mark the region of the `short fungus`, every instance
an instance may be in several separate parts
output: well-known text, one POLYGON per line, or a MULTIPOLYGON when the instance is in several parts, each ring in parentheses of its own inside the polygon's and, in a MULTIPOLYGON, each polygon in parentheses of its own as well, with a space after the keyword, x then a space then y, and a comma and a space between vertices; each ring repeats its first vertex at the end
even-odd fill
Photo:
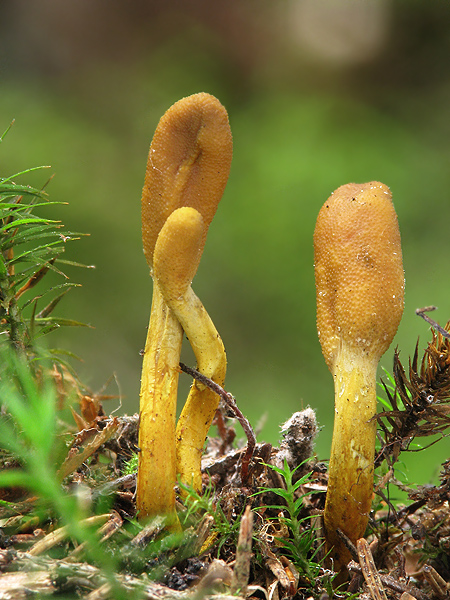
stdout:
POLYGON ((351 557, 337 530, 341 530, 353 543, 364 534, 368 522, 373 494, 373 479, 376 426, 376 374, 378 362, 391 343, 396 332, 403 312, 404 278, 399 227, 389 188, 377 181, 365 184, 347 184, 337 189, 324 204, 319 213, 314 234, 314 247, 317 302, 317 322, 319 337, 325 359, 334 379, 335 393, 335 417, 329 469, 329 477, 324 519, 326 539, 336 570, 343 570, 351 557))
MULTIPOLYGON (((175 498, 174 487, 177 477, 175 434, 176 428, 176 411, 179 364, 183 334, 183 327, 166 301, 154 272, 154 253, 161 230, 172 213, 182 207, 193 207, 201 216, 202 222, 198 261, 206 239, 206 234, 224 190, 229 175, 232 153, 232 140, 226 110, 217 99, 208 94, 201 93, 179 100, 163 115, 156 130, 150 147, 142 199, 142 234, 144 251, 153 279, 153 300, 143 362, 140 397, 139 458, 137 485, 137 509, 140 518, 164 514, 176 527, 175 498)), ((172 258, 175 262, 179 259, 172 253, 172 258)), ((176 268, 175 263, 167 268, 176 268)))
MULTIPOLYGON (((204 221, 197 209, 186 207, 176 210, 170 215, 159 234, 154 254, 154 276, 158 283, 167 304, 180 323, 193 349, 197 362, 197 369, 204 375, 222 386, 225 380, 226 368, 226 355, 222 341, 211 319, 190 285, 195 274, 202 254, 202 241, 204 237, 204 221)), ((206 437, 219 403, 219 396, 198 381, 194 381, 187 400, 179 419, 176 430, 177 472, 182 482, 193 486, 197 491, 201 491, 201 455, 206 437)))

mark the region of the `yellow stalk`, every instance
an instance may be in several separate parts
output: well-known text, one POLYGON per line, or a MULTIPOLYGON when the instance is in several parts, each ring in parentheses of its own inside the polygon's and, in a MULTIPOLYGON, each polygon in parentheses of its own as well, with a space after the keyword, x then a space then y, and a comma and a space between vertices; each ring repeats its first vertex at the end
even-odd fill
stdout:
MULTIPOLYGON (((222 341, 213 323, 201 302, 191 288, 191 282, 197 270, 203 248, 205 224, 201 214, 190 206, 175 210, 166 221, 158 237, 154 253, 154 275, 159 285, 165 301, 181 325, 192 347, 197 360, 197 367, 199 371, 223 386, 226 370, 226 356, 222 341)), ((178 423, 176 431, 177 445, 177 472, 184 483, 193 484, 196 489, 201 489, 201 477, 200 462, 202 449, 220 398, 213 392, 198 382, 194 382, 178 423)))
POLYGON ((154 281, 152 308, 143 362, 140 397, 139 456, 137 487, 137 508, 139 518, 152 517, 158 515, 166 515, 173 525, 177 523, 174 486, 176 477, 175 430, 177 393, 180 357, 183 333, 181 326, 173 313, 165 303, 156 281, 154 281))
POLYGON ((376 411, 376 377, 377 361, 368 361, 347 347, 343 346, 336 361, 333 373, 335 384, 335 416, 329 468, 328 488, 324 518, 328 548, 334 548, 335 570, 339 570, 351 560, 350 553, 336 532, 338 528, 351 540, 356 540, 363 536, 368 522, 373 493, 375 439, 376 435, 376 422, 373 418, 376 411))
MULTIPOLYGON (((176 482, 175 412, 179 362, 183 330, 176 316, 161 293, 161 287, 153 272, 155 247, 166 222, 174 211, 185 206, 195 206, 201 214, 201 239, 197 241, 195 268, 191 275, 191 280, 197 268, 206 238, 207 230, 223 193, 229 173, 232 154, 232 141, 226 109, 210 94, 200 93, 182 99, 174 104, 162 117, 155 132, 150 148, 141 203, 143 248, 154 282, 154 295, 142 371, 140 406, 140 427, 139 436, 141 451, 138 476, 137 505, 140 517, 153 516, 157 514, 175 515, 173 488, 176 482)), ((179 256, 173 251, 166 267, 170 270, 176 267, 179 256)))
MULTIPOLYGON (((194 381, 189 394, 178 421, 176 431, 177 472, 182 482, 200 491, 202 486, 201 473, 201 459, 204 443, 219 403, 219 396, 201 383, 194 381)), ((202 304, 190 287, 183 301, 171 305, 185 332, 190 342, 197 360, 197 370, 223 387, 225 379, 227 363, 224 345, 212 321, 202 304)))
POLYGON ((315 270, 317 298, 317 326, 325 360, 334 378, 335 394, 335 420, 329 470, 329 480, 324 518, 327 545, 336 570, 344 569, 351 556, 338 534, 338 528, 354 543, 363 535, 368 522, 373 490, 373 467, 376 427, 374 417, 376 413, 375 381, 378 361, 389 346, 397 330, 403 310, 404 282, 400 236, 396 214, 392 203, 390 189, 377 181, 364 184, 348 184, 339 188, 328 199, 320 210, 314 234, 315 270))

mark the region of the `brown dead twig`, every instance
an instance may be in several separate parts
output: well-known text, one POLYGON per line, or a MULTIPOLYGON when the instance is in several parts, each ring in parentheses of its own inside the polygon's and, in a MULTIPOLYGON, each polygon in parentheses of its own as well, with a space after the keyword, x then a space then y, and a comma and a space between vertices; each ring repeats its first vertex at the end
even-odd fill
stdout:
MULTIPOLYGON (((78 562, 73 562, 41 556, 32 556, 25 552, 0 549, 0 588, 4 598, 10 597, 16 600, 26 600, 32 594, 43 595, 51 597, 56 593, 61 591, 60 584, 65 590, 74 588, 78 592, 82 591, 88 594, 83 596, 89 600, 109 600, 114 596, 112 587, 105 574, 98 568, 86 563, 78 562)), ((115 574, 116 583, 120 586, 123 592, 133 598, 138 596, 144 600, 195 600, 199 598, 200 585, 191 589, 183 591, 173 590, 162 584, 152 581, 146 576, 142 578, 130 575, 115 574)), ((214 599, 219 600, 239 600, 242 596, 232 596, 225 594, 215 594, 214 599)))
MULTIPOLYGON (((122 525, 122 519, 115 510, 111 513, 91 516, 82 521, 80 525, 87 526, 101 526, 98 532, 103 542, 122 525)), ((34 544, 28 551, 31 556, 39 556, 67 539, 70 535, 70 528, 67 526, 63 526, 51 532, 34 544)), ((78 554, 85 545, 81 544, 76 550, 74 556, 78 554)))
POLYGON ((80 450, 76 446, 72 447, 58 472, 58 477, 62 480, 77 469, 96 451, 116 434, 120 425, 119 419, 115 417, 109 421, 105 428, 100 431, 92 428, 92 434, 93 438, 80 450))
POLYGON ((416 309, 416 314, 422 318, 427 322, 442 335, 448 339, 450 339, 450 335, 449 331, 443 328, 435 321, 429 317, 424 313, 429 312, 436 310, 438 308, 432 305, 425 307, 416 309))
POLYGON ((236 556, 231 585, 231 594, 234 595, 238 593, 245 598, 250 572, 250 564, 252 548, 253 522, 253 514, 250 506, 247 506, 241 520, 239 537, 236 552, 236 556))
POLYGON ((432 566, 425 564, 422 568, 420 572, 423 573, 425 579, 429 584, 433 591, 439 598, 443 600, 449 597, 450 593, 450 583, 447 583, 441 576, 432 566))
POLYGON ((374 600, 387 600, 386 594, 379 574, 375 566, 374 561, 368 542, 363 538, 357 540, 357 548, 361 570, 367 585, 374 600))
POLYGON ((385 586, 395 592, 408 595, 404 598, 410 596, 416 600, 429 600, 428 596, 413 586, 403 584, 389 576, 380 574, 376 569, 373 557, 368 543, 363 537, 357 541, 357 550, 358 562, 352 560, 348 565, 349 572, 363 575, 373 600, 386 600, 385 586))
POLYGON ((234 398, 230 393, 225 391, 222 387, 198 371, 180 362, 180 369, 202 383, 221 397, 227 406, 234 414, 241 425, 247 437, 247 448, 241 460, 241 478, 242 484, 246 483, 249 473, 249 465, 255 449, 256 443, 256 438, 253 430, 249 422, 239 409, 234 398))

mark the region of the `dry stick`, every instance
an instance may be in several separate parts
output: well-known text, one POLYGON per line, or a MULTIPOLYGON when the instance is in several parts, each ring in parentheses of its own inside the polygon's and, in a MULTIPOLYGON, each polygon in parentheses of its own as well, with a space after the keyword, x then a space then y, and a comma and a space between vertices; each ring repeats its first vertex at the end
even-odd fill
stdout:
MULTIPOLYGON (((66 539, 70 534, 70 530, 68 526, 63 526, 46 535, 45 537, 34 544, 28 551, 29 555, 37 556, 52 548, 66 539)), ((80 522, 81 524, 91 526, 103 525, 107 521, 113 517, 112 513, 105 514, 92 516, 85 519, 80 522)))
POLYGON ((140 547, 144 547, 148 545, 155 537, 159 535, 166 525, 167 519, 166 517, 159 515, 152 519, 131 541, 132 545, 140 547))
MULTIPOLYGON (((112 511, 110 519, 103 525, 98 529, 96 533, 99 538, 99 544, 101 544, 111 537, 122 526, 123 522, 122 518, 120 516, 116 511, 112 511)), ((66 560, 70 562, 75 560, 78 556, 84 552, 88 546, 88 542, 85 541, 80 544, 67 556, 66 560)))
POLYGON ((355 545, 345 533, 339 528, 337 528, 336 533, 339 538, 343 543, 348 550, 351 556, 354 561, 358 561, 359 557, 357 549, 355 545))
POLYGON ((247 506, 241 521, 238 543, 236 553, 236 558, 231 585, 231 593, 235 596, 238 592, 241 597, 246 597, 246 591, 248 583, 250 571, 250 563, 252 551, 253 523, 253 514, 249 505, 247 506))
MULTIPOLYGON (((11 560, 11 550, 0 550, 0 562, 2 566, 2 572, 0 576, 0 585, 3 598, 26 599, 30 597, 30 591, 42 597, 50 597, 56 590, 56 586, 52 583, 63 577, 66 590, 75 588, 82 593, 85 599, 112 599, 111 584, 107 582, 105 573, 100 569, 86 563, 70 563, 64 560, 45 557, 30 556, 27 552, 16 551, 11 560), (88 594, 94 586, 97 589, 88 594)), ((191 590, 181 592, 170 589, 163 585, 152 581, 147 578, 145 573, 140 577, 125 574, 115 573, 115 579, 121 585, 128 598, 141 598, 147 600, 193 600, 193 594, 191 590)))
POLYGON ((424 313, 429 312, 436 310, 438 308, 435 306, 427 306, 425 307, 416 309, 416 315, 420 316, 442 335, 446 338, 450 340, 450 333, 442 327, 435 321, 429 317, 424 313))
MULTIPOLYGON (((429 598, 426 594, 414 587, 409 586, 405 585, 394 579, 390 576, 378 573, 381 581, 385 586, 398 593, 411 593, 416 600, 429 600, 429 598)), ((361 565, 356 562, 352 560, 348 565, 348 568, 351 573, 362 573, 361 565)))
POLYGON ((129 489, 136 485, 136 473, 130 473, 132 474, 125 475, 115 479, 115 480, 108 482, 98 487, 92 491, 92 499, 94 500, 101 496, 105 496, 110 495, 115 493, 119 487, 124 487, 122 488, 129 489))
POLYGON ((431 565, 425 564, 421 570, 426 580, 430 585, 436 595, 440 598, 444 598, 448 597, 448 593, 450 590, 450 583, 447 583, 435 569, 431 565))
POLYGON ((198 556, 202 554, 209 547, 211 542, 210 535, 211 529, 214 523, 214 517, 211 515, 205 515, 196 529, 192 552, 194 556, 198 556))
POLYGON ((120 424, 119 420, 115 417, 109 421, 105 428, 97 433, 94 438, 79 451, 73 448, 69 451, 67 456, 57 474, 59 479, 62 480, 77 469, 85 461, 104 444, 114 436, 119 428, 120 424))
POLYGON ((406 519, 413 514, 428 502, 426 499, 421 499, 391 514, 387 519, 389 523, 395 523, 399 524, 402 520, 406 519))
POLYGON ((243 429, 247 438, 247 447, 244 455, 242 459, 241 470, 241 478, 243 485, 247 480, 250 461, 253 455, 256 444, 256 438, 253 430, 249 422, 239 409, 233 396, 227 392, 219 385, 198 371, 180 362, 181 370, 190 375, 195 379, 202 383, 221 397, 228 407, 232 410, 243 429))
POLYGON ((359 561, 364 578, 372 596, 376 600, 387 600, 387 599, 380 576, 375 566, 374 560, 368 543, 364 538, 357 539, 357 548, 359 557, 359 561))

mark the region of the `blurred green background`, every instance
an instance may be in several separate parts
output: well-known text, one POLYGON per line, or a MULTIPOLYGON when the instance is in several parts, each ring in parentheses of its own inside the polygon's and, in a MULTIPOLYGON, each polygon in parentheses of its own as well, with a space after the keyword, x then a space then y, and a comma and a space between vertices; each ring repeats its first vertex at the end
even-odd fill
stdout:
MULTIPOLYGON (((312 235, 318 210, 333 190, 343 183, 379 180, 391 187, 402 233, 406 286, 405 314, 395 341, 380 363, 390 370, 396 343, 406 364, 419 335, 422 348, 430 337, 428 326, 415 313, 415 308, 435 303, 440 310, 432 315, 443 325, 450 317, 450 166, 450 4, 445 0, 133 0, 2 0, 0 7, 0 129, 4 131, 13 118, 16 122, 0 147, 0 169, 3 177, 36 165, 51 165, 51 171, 33 175, 33 184, 42 185, 50 174, 56 174, 48 188, 51 199, 67 202, 56 214, 70 230, 91 233, 89 237, 67 246, 67 258, 96 266, 95 270, 70 270, 70 277, 84 286, 69 293, 57 313, 92 324, 96 329, 65 330, 53 334, 52 345, 68 348, 84 359, 78 368, 82 377, 96 392, 115 374, 107 392, 124 394, 121 411, 137 412, 141 361, 151 303, 151 282, 141 248, 140 229, 140 198, 149 143, 161 114, 177 99, 202 90, 215 94, 228 109, 234 140, 234 157, 229 183, 209 234, 204 256, 193 286, 209 312, 225 342, 229 363, 226 385, 254 426, 267 415, 259 439, 277 443, 279 425, 302 407, 315 407, 322 430, 316 448, 319 458, 328 458, 333 416, 333 383, 322 357, 316 333, 312 235)), ((425 484, 436 476, 440 462, 450 454, 447 439, 430 450, 407 456, 415 481, 425 484)), ((183 375, 183 391, 191 383, 183 375)), ((194 363, 188 350, 185 360, 194 363)), ((105 406, 115 410, 117 401, 105 406)))

